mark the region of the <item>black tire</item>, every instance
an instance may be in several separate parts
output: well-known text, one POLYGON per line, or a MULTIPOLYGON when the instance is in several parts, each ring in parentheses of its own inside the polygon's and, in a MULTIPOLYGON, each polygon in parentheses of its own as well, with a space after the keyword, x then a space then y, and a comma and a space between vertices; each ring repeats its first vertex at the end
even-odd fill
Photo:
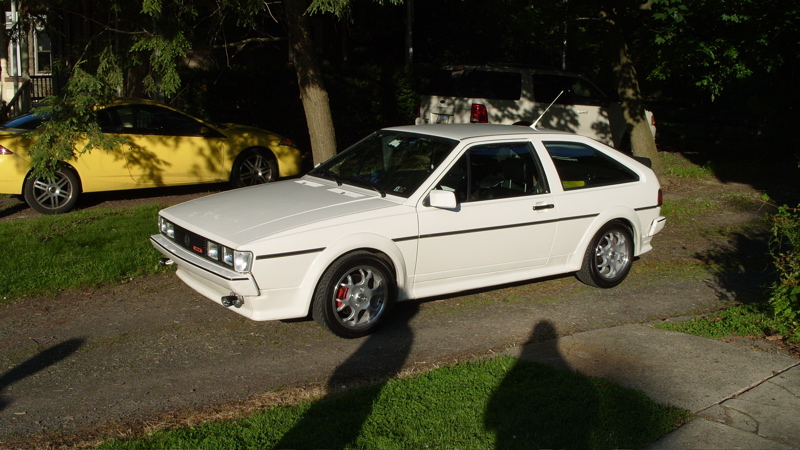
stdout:
POLYGON ((258 149, 250 149, 241 153, 234 162, 231 173, 230 182, 234 188, 257 185, 275 181, 278 176, 278 168, 277 163, 272 153, 266 150, 258 149))
POLYGON ((55 172, 53 180, 40 177, 30 176, 26 179, 23 190, 23 197, 30 207, 43 214, 58 214, 66 212, 70 210, 75 206, 81 191, 79 178, 75 172, 68 168, 64 168, 55 172))
POLYGON ((345 338, 357 338, 371 334, 381 325, 396 296, 396 284, 393 271, 385 260, 367 251, 355 251, 337 260, 325 271, 318 284, 314 294, 312 309, 312 316, 321 327, 338 336, 345 338))
POLYGON ((634 255, 633 241, 630 229, 625 225, 619 222, 609 222, 600 229, 594 237, 587 248, 580 271, 576 273, 577 278, 584 283, 591 286, 603 288, 610 288, 618 285, 625 279, 630 270, 634 255))

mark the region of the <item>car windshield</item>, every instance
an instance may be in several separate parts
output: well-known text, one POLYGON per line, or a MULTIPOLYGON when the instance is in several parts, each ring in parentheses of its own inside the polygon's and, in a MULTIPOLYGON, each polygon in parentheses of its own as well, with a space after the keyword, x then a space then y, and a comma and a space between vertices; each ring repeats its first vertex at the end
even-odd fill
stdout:
POLYGON ((421 135, 388 131, 380 131, 369 136, 312 170, 310 175, 333 180, 340 184, 350 184, 376 190, 383 195, 390 194, 407 198, 424 182, 456 145, 457 141, 447 139, 421 135))

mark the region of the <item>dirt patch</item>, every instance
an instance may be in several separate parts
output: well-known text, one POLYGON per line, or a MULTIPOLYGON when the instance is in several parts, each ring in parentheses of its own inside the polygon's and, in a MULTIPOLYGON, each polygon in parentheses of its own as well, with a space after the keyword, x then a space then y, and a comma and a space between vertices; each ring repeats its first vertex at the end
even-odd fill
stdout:
MULTIPOLYGON (((268 406, 304 399, 332 389, 341 390, 369 381, 427 369, 456 361, 485 357, 526 341, 537 324, 547 320, 559 335, 629 323, 638 323, 717 310, 736 301, 754 300, 764 268, 748 262, 749 245, 758 247, 759 220, 765 211, 759 193, 746 185, 681 179, 665 182, 665 197, 687 206, 668 218, 667 228, 654 240, 655 250, 639 259, 626 282, 612 290, 590 289, 567 276, 397 305, 389 325, 371 337, 346 341, 323 332, 313 321, 251 322, 197 295, 171 273, 136 279, 124 284, 62 292, 52 297, 25 298, 0 306, 0 443, 1 447, 76 447, 115 437, 126 437, 161 428, 233 417, 268 406), (659 269, 665 265, 705 269, 687 271, 685 276, 664 275, 659 269), (725 270, 727 262, 739 266, 729 274, 725 270)), ((213 192, 204 187, 182 191, 142 192, 129 199, 115 196, 86 197, 80 208, 126 208, 147 203, 173 204, 213 192)), ((10 199, 0 199, 0 221, 24 219, 38 214, 10 199)))

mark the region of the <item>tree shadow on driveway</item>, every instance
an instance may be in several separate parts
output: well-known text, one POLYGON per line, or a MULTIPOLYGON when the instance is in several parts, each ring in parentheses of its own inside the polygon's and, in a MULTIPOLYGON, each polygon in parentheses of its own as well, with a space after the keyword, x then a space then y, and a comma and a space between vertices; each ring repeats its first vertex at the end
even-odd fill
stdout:
POLYGON ((7 398, 1 394, 9 386, 23 379, 33 375, 65 359, 77 351, 83 345, 85 340, 82 338, 72 338, 49 348, 8 371, 0 377, 0 412, 14 401, 7 398))
POLYGON ((346 448, 354 445, 360 434, 363 426, 372 413, 373 405, 380 393, 385 381, 397 375, 404 366, 413 346, 414 336, 409 323, 418 311, 419 307, 414 301, 395 305, 391 322, 374 334, 370 335, 354 353, 338 366, 327 383, 328 397, 315 402, 295 425, 284 435, 274 448, 346 448), (339 400, 339 395, 350 387, 372 382, 377 380, 381 382, 358 391, 357 395, 347 396, 347 403, 340 408, 329 408, 330 402, 339 400), (335 424, 335 434, 326 432, 332 423, 335 424), (337 411, 331 416, 332 409, 337 411))

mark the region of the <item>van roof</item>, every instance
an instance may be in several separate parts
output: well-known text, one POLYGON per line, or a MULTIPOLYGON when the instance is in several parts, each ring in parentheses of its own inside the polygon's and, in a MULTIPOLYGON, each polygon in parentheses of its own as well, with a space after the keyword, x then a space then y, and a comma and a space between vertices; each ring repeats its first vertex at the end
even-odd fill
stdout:
POLYGON ((397 131, 422 134, 459 140, 469 139, 469 138, 506 135, 511 136, 518 135, 541 134, 575 135, 569 132, 545 129, 534 129, 528 126, 475 123, 461 123, 459 124, 435 124, 413 125, 400 126, 387 128, 385 130, 397 131))

